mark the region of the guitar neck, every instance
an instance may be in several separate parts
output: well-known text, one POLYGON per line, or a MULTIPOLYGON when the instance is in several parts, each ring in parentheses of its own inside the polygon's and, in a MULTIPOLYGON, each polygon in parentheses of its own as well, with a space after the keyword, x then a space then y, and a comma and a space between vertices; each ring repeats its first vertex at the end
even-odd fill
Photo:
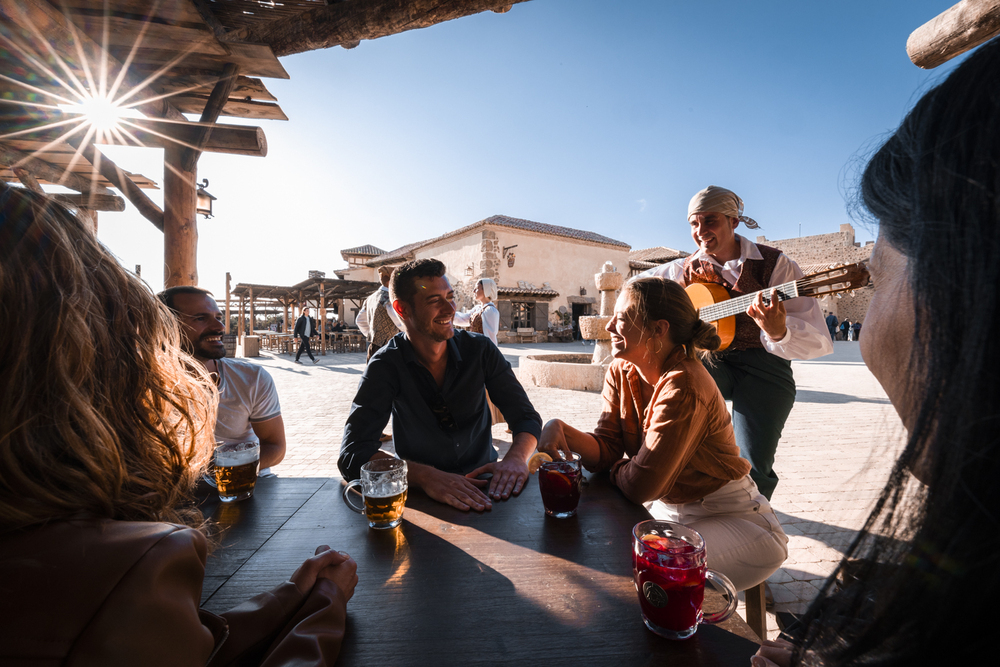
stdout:
POLYGON ((772 287, 737 297, 708 306, 702 307, 699 311, 699 318, 707 322, 715 322, 725 318, 745 313, 758 294, 764 292, 767 297, 771 290, 776 290, 776 295, 779 301, 783 301, 800 296, 798 282, 792 281, 772 287))

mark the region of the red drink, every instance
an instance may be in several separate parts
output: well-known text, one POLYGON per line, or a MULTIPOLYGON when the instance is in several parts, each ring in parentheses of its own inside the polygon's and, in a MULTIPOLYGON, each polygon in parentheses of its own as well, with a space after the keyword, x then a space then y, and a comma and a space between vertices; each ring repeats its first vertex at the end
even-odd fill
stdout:
POLYGON ((706 573, 704 553, 680 537, 655 535, 645 535, 636 541, 633 553, 634 576, 643 617, 646 622, 655 626, 654 631, 664 630, 681 638, 692 635, 702 617, 702 606, 706 573))
POLYGON ((547 515, 559 518, 567 518, 575 515, 581 492, 582 474, 579 454, 574 454, 572 459, 564 461, 559 460, 543 463, 538 470, 540 490, 544 507, 547 515))

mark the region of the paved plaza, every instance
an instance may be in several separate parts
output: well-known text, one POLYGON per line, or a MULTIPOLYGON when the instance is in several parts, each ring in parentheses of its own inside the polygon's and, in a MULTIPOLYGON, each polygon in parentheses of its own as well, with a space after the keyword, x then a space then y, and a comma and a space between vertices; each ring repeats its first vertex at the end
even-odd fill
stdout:
MULTIPOLYGON (((903 434, 901 424, 880 386, 862 362, 857 342, 836 342, 833 355, 807 362, 792 362, 798 391, 795 405, 785 428, 774 466, 781 480, 771 502, 789 537, 789 557, 784 566, 769 579, 777 610, 801 612, 815 595, 867 515, 887 477, 903 434)), ((326 353, 315 366, 304 356, 302 365, 294 364, 292 356, 266 353, 253 361, 270 370, 279 390, 288 444, 286 459, 274 471, 282 476, 339 477, 336 465, 344 424, 365 363, 365 353, 326 353)), ((525 388, 544 421, 557 417, 582 430, 593 430, 602 407, 599 393, 532 387, 525 388)), ((516 371, 520 357, 533 353, 580 352, 594 349, 578 342, 535 345, 501 345, 501 349, 516 371)), ((502 425, 494 427, 494 442, 502 454, 511 442, 502 425)), ((777 633, 774 617, 769 615, 772 637, 777 633)))

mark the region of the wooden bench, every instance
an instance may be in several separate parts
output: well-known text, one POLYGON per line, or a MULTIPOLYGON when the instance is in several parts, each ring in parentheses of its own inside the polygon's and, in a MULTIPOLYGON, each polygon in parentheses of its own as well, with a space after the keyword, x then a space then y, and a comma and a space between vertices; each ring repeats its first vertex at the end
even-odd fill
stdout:
POLYGON ((535 330, 532 328, 522 328, 520 327, 516 329, 516 334, 518 338, 518 343, 534 342, 535 336, 535 330))

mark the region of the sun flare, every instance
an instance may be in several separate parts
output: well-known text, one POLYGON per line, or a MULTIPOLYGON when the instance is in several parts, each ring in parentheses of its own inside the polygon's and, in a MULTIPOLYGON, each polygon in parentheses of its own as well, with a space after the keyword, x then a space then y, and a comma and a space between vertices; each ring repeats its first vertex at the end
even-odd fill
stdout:
POLYGON ((99 97, 90 97, 77 104, 60 106, 64 111, 81 114, 85 116, 88 123, 100 134, 105 134, 117 129, 119 121, 122 117, 125 110, 108 99, 99 97))

